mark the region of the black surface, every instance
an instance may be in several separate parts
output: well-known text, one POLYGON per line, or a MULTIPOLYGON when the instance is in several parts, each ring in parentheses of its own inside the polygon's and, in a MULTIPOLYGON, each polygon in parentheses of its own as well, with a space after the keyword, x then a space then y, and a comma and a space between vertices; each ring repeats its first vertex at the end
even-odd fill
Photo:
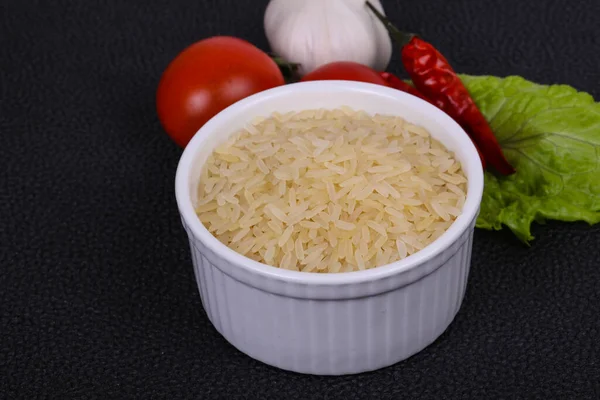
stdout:
MULTIPOLYGON (((224 398, 297 399, 320 398, 426 399, 433 398, 600 398, 600 227, 555 223, 533 229, 538 239, 527 249, 507 233, 476 232, 473 265, 464 306, 447 332, 429 348, 403 363, 370 374, 333 378, 315 377, 283 372, 254 361, 235 350, 212 328, 202 308, 193 277, 187 241, 179 221, 173 190, 175 167, 181 152, 162 131, 155 116, 154 93, 160 74, 171 58, 192 41, 218 33, 244 37, 267 49, 261 22, 266 0, 156 0, 30 1, 3 0, 0 9, 0 398, 105 398, 224 398)), ((402 27, 418 31, 441 48, 460 72, 473 74, 520 75, 541 83, 567 83, 600 97, 599 0, 509 1, 404 0, 383 2, 390 16, 402 27)), ((391 71, 399 72, 396 53, 391 71)))

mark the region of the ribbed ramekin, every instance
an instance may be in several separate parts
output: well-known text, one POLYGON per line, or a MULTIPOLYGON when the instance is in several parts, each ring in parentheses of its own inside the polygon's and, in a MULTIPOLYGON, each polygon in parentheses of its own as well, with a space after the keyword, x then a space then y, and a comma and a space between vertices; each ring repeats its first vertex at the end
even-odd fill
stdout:
POLYGON ((196 278, 203 306, 210 320, 220 334, 236 348, 255 359, 286 370, 319 375, 342 375, 373 370, 394 364, 420 351, 442 334, 454 318, 462 303, 469 273, 474 225, 479 209, 483 188, 483 172, 477 151, 461 127, 439 109, 409 94, 377 85, 340 81, 325 81, 292 84, 262 92, 232 105, 205 124, 186 147, 179 164, 176 177, 176 197, 183 225, 188 235, 196 278), (276 111, 284 112, 318 108, 334 108, 347 106, 373 113, 398 115, 425 128, 460 159, 468 180, 467 198, 461 214, 443 235, 424 249, 400 261, 366 271, 334 274, 305 273, 279 269, 256 262, 233 251, 213 237, 195 215, 194 207, 201 168, 212 150, 256 116, 267 116, 276 111))

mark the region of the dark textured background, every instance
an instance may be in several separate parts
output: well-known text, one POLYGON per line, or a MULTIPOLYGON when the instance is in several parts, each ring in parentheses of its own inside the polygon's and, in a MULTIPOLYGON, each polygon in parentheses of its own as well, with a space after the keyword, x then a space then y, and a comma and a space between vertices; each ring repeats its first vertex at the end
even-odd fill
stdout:
MULTIPOLYGON (((162 131, 155 116, 154 94, 161 72, 177 52, 195 40, 219 33, 244 37, 267 49, 261 23, 266 0, 123 0, 54 1, 3 0, 0 9, 0 398, 106 399, 121 398, 224 398, 297 399, 320 398, 428 399, 433 398, 600 398, 600 227, 555 223, 533 229, 538 239, 527 249, 506 232, 476 232, 473 266, 464 306, 447 332, 429 348, 401 364, 369 374, 334 378, 304 376, 277 370, 246 357, 224 341, 207 321, 196 289, 185 234, 180 224, 173 193, 175 167, 181 152, 162 131)), ((386 12, 401 26, 421 33, 444 51, 460 72, 473 74, 520 75, 541 83, 566 83, 600 96, 599 1, 385 0, 386 12)), ((390 69, 398 73, 397 53, 390 69)))

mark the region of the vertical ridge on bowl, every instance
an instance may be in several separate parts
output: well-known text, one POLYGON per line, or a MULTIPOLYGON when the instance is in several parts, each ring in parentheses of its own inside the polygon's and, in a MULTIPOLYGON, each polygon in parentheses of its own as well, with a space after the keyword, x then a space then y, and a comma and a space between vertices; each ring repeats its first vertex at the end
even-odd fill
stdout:
MULTIPOLYGON (((328 340, 327 341, 328 345, 327 345, 329 349, 334 349, 336 342, 335 343, 334 328, 335 321, 333 318, 329 318, 327 322, 328 323, 327 332, 327 336, 328 340)), ((328 362, 328 366, 330 374, 335 373, 335 362, 334 357, 329 357, 328 362)), ((328 309, 328 314, 333 315, 335 311, 333 303, 329 302, 326 306, 328 309)))
POLYGON ((458 282, 458 286, 455 291, 460 294, 457 297, 457 302, 455 306, 454 314, 456 314, 460 308, 465 293, 468 274, 468 270, 466 265, 470 265, 470 259, 473 236, 473 231, 468 233, 469 238, 467 242, 467 245, 462 247, 460 251, 461 257, 465 260, 464 265, 461 265, 460 272, 456 275, 458 275, 457 284, 458 282))

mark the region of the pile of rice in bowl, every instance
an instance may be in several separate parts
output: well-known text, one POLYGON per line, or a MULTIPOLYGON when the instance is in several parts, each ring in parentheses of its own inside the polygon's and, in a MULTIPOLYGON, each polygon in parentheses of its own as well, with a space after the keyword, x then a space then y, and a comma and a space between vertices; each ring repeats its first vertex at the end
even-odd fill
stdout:
POLYGON ((466 178, 459 163, 450 152, 424 129, 395 116, 373 115, 343 107, 331 110, 319 109, 283 114, 275 113, 268 118, 258 118, 219 147, 208 157, 200 178, 196 211, 202 223, 220 241, 240 254, 271 266, 298 271, 326 273, 357 271, 381 266, 404 258, 422 249, 445 232, 461 212, 466 196, 466 178))

